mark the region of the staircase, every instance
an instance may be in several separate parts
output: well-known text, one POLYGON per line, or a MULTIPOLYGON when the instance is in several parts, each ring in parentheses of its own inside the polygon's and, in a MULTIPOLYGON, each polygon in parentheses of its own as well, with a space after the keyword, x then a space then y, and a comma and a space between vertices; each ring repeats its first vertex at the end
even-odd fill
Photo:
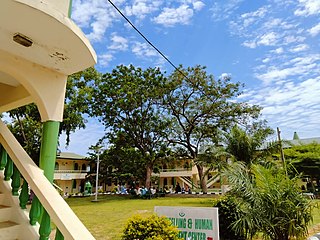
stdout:
POLYGON ((22 210, 19 205, 19 200, 18 196, 12 196, 11 189, 11 181, 5 181, 3 172, 0 172, 0 239, 7 240, 24 240, 39 239, 39 235, 38 233, 39 229, 39 225, 33 226, 29 225, 28 214, 29 214, 27 210, 22 210))
POLYGON ((13 240, 17 239, 22 240, 48 240, 51 230, 51 221, 55 224, 56 228, 55 240, 94 240, 94 238, 55 189, 50 181, 46 177, 41 169, 37 167, 33 161, 21 146, 4 123, 0 120, 0 140, 1 152, 0 169, 5 169, 0 174, 0 187, 1 197, 0 205, 4 205, 0 210, 0 222, 2 222, 3 228, 0 232, 0 240, 13 240), (31 205, 30 212, 21 209, 27 209, 26 204, 28 200, 28 186, 32 189, 35 195, 31 205))

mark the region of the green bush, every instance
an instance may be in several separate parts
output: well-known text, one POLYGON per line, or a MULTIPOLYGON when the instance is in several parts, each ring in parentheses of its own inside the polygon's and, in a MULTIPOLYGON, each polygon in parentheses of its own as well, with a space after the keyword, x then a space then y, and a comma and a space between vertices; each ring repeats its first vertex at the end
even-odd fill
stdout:
POLYGON ((160 217, 156 215, 153 215, 144 219, 141 215, 136 215, 129 219, 123 231, 122 240, 177 240, 181 240, 178 237, 179 230, 174 226, 172 226, 170 220, 164 217, 160 217))
POLYGON ((247 238, 244 235, 242 236, 232 228, 233 224, 233 223, 237 221, 241 215, 240 209, 237 205, 236 199, 233 197, 228 195, 222 198, 221 198, 214 202, 214 207, 218 207, 219 219, 219 230, 220 240, 232 240, 236 239, 239 240, 243 240, 247 238))
POLYGON ((236 221, 232 221, 232 229, 239 235, 244 235, 248 239, 261 234, 263 239, 278 240, 301 239, 306 239, 309 224, 312 219, 312 213, 313 205, 311 201, 302 195, 296 178, 289 178, 284 170, 280 168, 267 168, 263 166, 252 164, 250 168, 242 163, 237 162, 230 165, 228 170, 223 174, 228 177, 228 182, 232 188, 228 193, 233 198, 236 208, 236 221))

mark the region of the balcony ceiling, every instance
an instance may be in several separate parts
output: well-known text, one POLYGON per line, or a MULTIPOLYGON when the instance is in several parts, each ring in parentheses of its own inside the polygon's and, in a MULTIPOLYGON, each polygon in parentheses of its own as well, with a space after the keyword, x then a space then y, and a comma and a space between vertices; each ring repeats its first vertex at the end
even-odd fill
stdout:
MULTIPOLYGON (((96 55, 89 42, 79 28, 66 16, 54 8, 40 0, 1 0, 0 5, 0 49, 13 55, 21 57, 29 61, 61 73, 68 75, 94 65, 96 62, 96 55), (32 41, 32 45, 28 47, 23 46, 14 41, 13 38, 15 34, 20 34, 32 41)), ((0 72, 0 82, 13 86, 17 85, 17 82, 9 76, 0 72)))

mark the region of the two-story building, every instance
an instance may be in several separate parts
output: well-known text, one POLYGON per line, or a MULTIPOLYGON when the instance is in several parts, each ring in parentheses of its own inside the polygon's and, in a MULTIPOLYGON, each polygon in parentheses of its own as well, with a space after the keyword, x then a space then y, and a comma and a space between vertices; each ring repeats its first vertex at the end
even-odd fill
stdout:
MULTIPOLYGON (((167 164, 163 164, 161 169, 159 169, 159 174, 153 174, 153 176, 157 176, 159 178, 158 183, 158 188, 171 192, 176 192, 176 186, 179 185, 182 191, 191 192, 200 190, 200 181, 197 168, 192 162, 191 160, 179 160, 173 162, 169 165, 167 164)), ((220 175, 216 170, 212 170, 206 177, 208 190, 211 191, 216 190, 220 188, 220 175)))
POLYGON ((54 177, 54 182, 60 189, 65 194, 71 195, 76 193, 83 192, 84 188, 85 179, 89 171, 90 173, 90 168, 89 161, 85 157, 78 154, 73 153, 69 152, 62 152, 57 154, 55 166, 54 177))

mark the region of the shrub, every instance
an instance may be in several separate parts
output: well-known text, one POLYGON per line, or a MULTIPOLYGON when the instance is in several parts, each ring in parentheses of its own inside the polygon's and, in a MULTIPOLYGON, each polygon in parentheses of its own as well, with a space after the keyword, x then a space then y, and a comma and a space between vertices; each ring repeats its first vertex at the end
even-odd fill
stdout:
POLYGON ((136 215, 129 219, 123 231, 122 240, 175 240, 179 240, 178 235, 178 229, 174 226, 172 226, 170 220, 164 217, 160 217, 156 215, 153 215, 144 219, 141 215, 136 215))
POLYGON ((229 195, 228 195, 223 198, 221 198, 214 202, 214 207, 218 207, 219 219, 219 230, 220 240, 232 240, 236 239, 241 240, 247 239, 246 238, 243 233, 243 235, 242 235, 237 232, 232 228, 233 224, 233 223, 237 221, 241 215, 241 213, 235 198, 229 195))
POLYGON ((312 202, 302 195, 296 178, 289 178, 283 169, 275 168, 266 168, 260 165, 253 164, 249 170, 244 164, 238 162, 231 165, 225 173, 232 188, 228 194, 234 198, 236 204, 236 208, 238 212, 237 220, 232 223, 232 229, 238 233, 244 233, 247 238, 251 239, 260 232, 264 239, 276 240, 305 239, 308 232, 308 225, 312 219, 312 202))

